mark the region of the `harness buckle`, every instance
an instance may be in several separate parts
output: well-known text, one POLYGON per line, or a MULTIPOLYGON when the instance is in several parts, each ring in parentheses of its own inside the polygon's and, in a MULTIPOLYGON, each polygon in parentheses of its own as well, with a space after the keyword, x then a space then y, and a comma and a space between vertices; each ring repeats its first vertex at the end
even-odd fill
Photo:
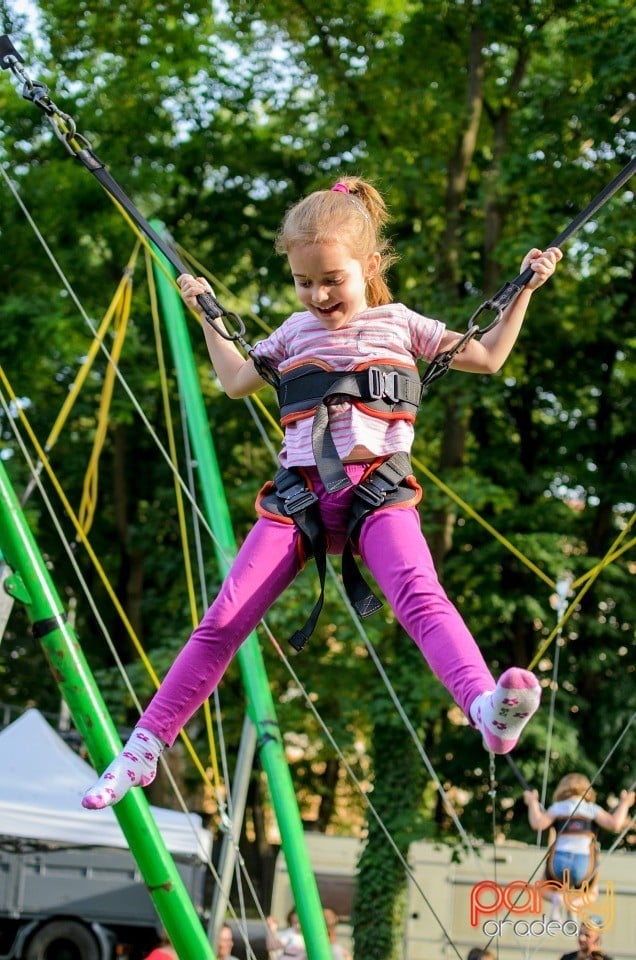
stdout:
POLYGON ((374 484, 372 478, 355 486, 355 494, 373 507, 378 507, 382 505, 385 499, 387 491, 379 488, 377 484, 374 484))
POLYGON ((385 375, 377 366, 370 366, 368 372, 368 377, 370 398, 376 400, 385 399, 393 403, 397 403, 399 399, 398 392, 398 375, 397 371, 393 371, 385 375))
POLYGON ((299 485, 290 489, 294 492, 289 496, 279 492, 279 496, 283 499, 283 507, 286 514, 291 516, 308 508, 318 500, 318 496, 312 491, 299 485))

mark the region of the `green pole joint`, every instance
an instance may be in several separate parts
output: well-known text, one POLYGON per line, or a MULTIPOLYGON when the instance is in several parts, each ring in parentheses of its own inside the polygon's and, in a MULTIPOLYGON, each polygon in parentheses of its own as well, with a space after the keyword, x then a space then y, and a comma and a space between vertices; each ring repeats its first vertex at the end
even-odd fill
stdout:
POLYGON ((4 588, 7 594, 26 605, 31 605, 32 599, 24 584, 22 578, 17 573, 12 573, 4 580, 4 588))

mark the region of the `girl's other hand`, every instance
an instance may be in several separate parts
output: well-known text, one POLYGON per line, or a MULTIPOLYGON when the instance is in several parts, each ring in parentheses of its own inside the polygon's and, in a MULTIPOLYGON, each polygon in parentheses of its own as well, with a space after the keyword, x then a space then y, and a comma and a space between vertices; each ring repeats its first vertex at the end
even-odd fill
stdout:
POLYGON ((197 297, 204 293, 213 294, 213 290, 205 278, 201 277, 196 278, 188 274, 182 274, 177 279, 177 283, 180 289, 182 298, 188 307, 200 313, 201 309, 198 304, 197 297))
POLYGON ((557 264, 563 257, 562 251, 558 248, 554 247, 550 247, 546 251, 542 251, 536 248, 531 249, 522 262, 521 269, 522 274, 529 266, 534 274, 527 284, 527 288, 532 290, 537 288, 543 284, 551 277, 555 270, 557 264))

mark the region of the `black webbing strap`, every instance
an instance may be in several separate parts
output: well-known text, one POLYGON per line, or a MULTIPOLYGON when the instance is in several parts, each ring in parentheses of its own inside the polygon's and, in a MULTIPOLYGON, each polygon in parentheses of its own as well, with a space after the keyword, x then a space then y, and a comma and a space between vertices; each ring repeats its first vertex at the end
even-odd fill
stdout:
MULTIPOLYGON (((342 577, 346 593, 357 614, 364 618, 378 611, 382 605, 361 574, 354 556, 352 540, 356 538, 363 519, 374 510, 382 506, 413 500, 413 489, 402 482, 413 472, 407 453, 397 453, 376 467, 361 483, 355 486, 355 495, 345 535, 345 545, 342 555, 342 577)), ((319 596, 304 626, 294 632, 289 641, 296 651, 302 650, 315 628, 324 603, 327 549, 325 533, 318 505, 318 497, 308 487, 303 475, 293 468, 281 468, 273 479, 275 493, 266 494, 261 501, 262 507, 271 512, 281 512, 292 519, 301 533, 307 556, 315 559, 320 585, 319 596)))
POLYGON ((67 620, 67 616, 65 612, 61 612, 49 617, 33 622, 31 629, 32 634, 35 639, 40 639, 52 632, 63 628, 67 620))
MULTIPOLYGON (((274 493, 266 494, 261 501, 262 507, 273 512, 279 507, 284 515, 292 518, 301 533, 307 556, 315 559, 320 585, 319 596, 305 624, 290 637, 289 642, 298 651, 302 650, 315 628, 324 603, 327 552, 326 537, 318 505, 318 497, 308 487, 303 475, 294 469, 281 468, 273 478, 274 493)), ((398 490, 400 481, 411 472, 408 455, 398 454, 386 461, 361 484, 356 486, 355 492, 360 494, 355 499, 346 533, 347 540, 342 556, 343 583, 348 597, 359 616, 367 617, 381 608, 382 603, 374 594, 359 571, 353 553, 350 538, 357 530, 364 516, 381 505, 398 490)))
MULTIPOLYGON (((422 379, 423 389, 448 371, 455 356, 471 338, 478 338, 498 324, 504 311, 512 302, 531 279, 533 275, 532 267, 528 267, 514 279, 504 284, 494 296, 483 302, 471 316, 466 333, 451 349, 437 355, 425 370, 422 379), (477 319, 488 311, 494 311, 495 317, 487 326, 481 327, 477 324, 477 319)), ((632 157, 619 173, 596 196, 584 209, 580 211, 566 227, 543 248, 560 247, 578 231, 636 172, 636 157, 632 157)))
POLYGON ((342 556, 342 569, 343 583, 348 596, 358 615, 363 618, 375 613, 383 604, 370 589, 359 570, 352 548, 352 541, 357 536, 363 519, 371 512, 389 503, 413 498, 413 489, 401 487, 402 481, 413 472, 409 456, 405 453, 397 453, 382 463, 365 479, 355 486, 355 496, 346 534, 346 541, 342 556))
MULTIPOLYGON (((67 151, 87 169, 126 212, 130 218, 155 245, 179 274, 189 272, 173 247, 164 240, 143 216, 93 151, 87 139, 77 131, 74 119, 59 109, 49 96, 48 89, 44 83, 32 80, 21 65, 25 62, 13 45, 9 37, 4 34, 0 39, 0 68, 9 70, 23 83, 22 96, 44 111, 55 134, 64 145, 67 151)), ((265 359, 256 356, 252 347, 244 340, 245 326, 242 320, 236 313, 225 310, 212 293, 205 293, 197 296, 197 301, 203 312, 205 319, 222 338, 237 342, 252 360, 256 369, 265 382, 277 389, 279 382, 278 370, 265 359), (236 329, 230 333, 214 321, 222 317, 232 323, 236 329)))
POLYGON ((332 493, 352 485, 342 466, 330 429, 328 401, 339 396, 352 400, 358 399, 388 412, 407 411, 416 415, 420 399, 420 382, 416 371, 403 373, 391 368, 387 373, 379 364, 362 371, 344 374, 327 388, 321 397, 315 409, 312 430, 312 446, 317 468, 326 490, 332 493))
POLYGON ((319 596, 304 626, 294 632, 289 641, 296 651, 301 650, 313 632, 324 603, 324 588, 326 576, 326 561, 327 551, 325 534, 317 505, 318 499, 317 495, 309 489, 302 475, 293 469, 280 468, 274 478, 273 483, 284 514, 292 518, 301 533, 307 556, 314 557, 319 578, 320 589, 319 596))

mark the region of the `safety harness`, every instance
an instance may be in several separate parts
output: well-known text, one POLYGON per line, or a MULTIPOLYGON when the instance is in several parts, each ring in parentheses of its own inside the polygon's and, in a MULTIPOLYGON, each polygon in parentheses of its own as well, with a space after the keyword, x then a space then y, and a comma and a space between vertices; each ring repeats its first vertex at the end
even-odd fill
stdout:
MULTIPOLYGON (((345 544, 342 554, 342 576, 346 594, 359 616, 366 617, 379 610, 382 604, 370 588, 357 567, 354 552, 362 521, 371 512, 384 507, 417 505, 421 498, 421 490, 411 471, 410 459, 406 453, 397 453, 385 460, 371 464, 359 484, 355 486, 352 506, 345 535, 345 544)), ((258 514, 283 522, 295 523, 301 534, 303 552, 301 562, 314 557, 320 581, 320 593, 315 605, 304 626, 293 634, 289 642, 297 651, 301 650, 313 632, 323 605, 326 571, 327 539, 318 504, 318 497, 312 488, 311 480, 302 468, 283 468, 260 491, 256 504, 258 514)))
MULTIPOLYGON (((350 401, 370 415, 385 420, 403 419, 413 423, 419 404, 421 385, 416 366, 390 361, 366 362, 350 372, 335 371, 322 361, 313 360, 295 366, 284 372, 278 392, 282 424, 286 425, 313 416, 312 444, 318 471, 327 492, 335 492, 352 485, 336 450, 329 424, 329 401, 350 401)), ((342 555, 342 577, 347 596, 360 617, 365 617, 377 611, 382 605, 359 572, 354 555, 362 521, 373 511, 389 506, 417 504, 421 498, 421 489, 414 478, 408 453, 397 453, 371 463, 356 486, 345 535, 345 544, 342 555)), ((281 521, 295 523, 301 534, 304 560, 314 556, 320 583, 319 597, 304 626, 293 634, 289 641, 296 650, 301 650, 313 631, 323 605, 326 570, 327 538, 321 518, 317 496, 312 487, 311 480, 303 468, 282 468, 261 490, 256 504, 259 514, 281 521)))
POLYGON ((329 402, 350 401, 369 415, 386 420, 402 419, 414 423, 421 399, 422 387, 417 369, 414 365, 379 359, 375 361, 361 364, 350 372, 335 371, 326 363, 314 360, 296 365, 283 372, 278 390, 281 423, 285 426, 297 420, 313 416, 312 445, 317 468, 327 491, 332 494, 351 485, 336 450, 329 424, 329 402))
MULTIPOLYGON (((598 831, 594 821, 584 817, 572 816, 570 817, 555 818, 553 825, 558 837, 569 836, 583 836, 588 837, 590 842, 588 858, 588 868, 585 875, 576 887, 580 887, 584 883, 590 883, 598 871, 598 831)), ((556 847, 556 840, 550 847, 546 861, 545 874, 546 879, 560 882, 563 878, 556 875, 553 864, 556 847)))

